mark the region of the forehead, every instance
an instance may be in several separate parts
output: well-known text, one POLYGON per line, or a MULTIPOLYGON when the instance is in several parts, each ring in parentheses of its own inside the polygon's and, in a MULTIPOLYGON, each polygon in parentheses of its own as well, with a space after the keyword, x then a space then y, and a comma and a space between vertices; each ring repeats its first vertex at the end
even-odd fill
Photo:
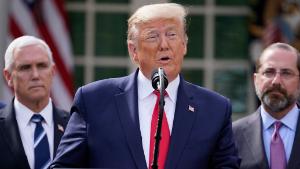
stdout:
POLYGON ((288 69, 292 69, 297 70, 297 56, 295 52, 284 49, 276 48, 274 49, 270 49, 265 51, 262 55, 260 59, 260 62, 261 68, 269 68, 288 69))
POLYGON ((48 62, 49 60, 49 58, 47 54, 46 50, 43 46, 38 44, 33 44, 35 45, 30 45, 15 49, 14 53, 14 57, 15 63, 20 63, 37 62, 43 61, 48 62))
POLYGON ((142 22, 139 26, 140 31, 142 32, 161 29, 174 29, 183 30, 183 28, 182 24, 179 19, 171 18, 173 19, 157 19, 153 20, 143 23, 142 22))

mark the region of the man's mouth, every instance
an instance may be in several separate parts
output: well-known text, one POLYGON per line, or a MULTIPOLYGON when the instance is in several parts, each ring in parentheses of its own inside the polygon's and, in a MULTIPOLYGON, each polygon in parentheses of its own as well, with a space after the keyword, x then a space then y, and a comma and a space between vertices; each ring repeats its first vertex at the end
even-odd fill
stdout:
POLYGON ((283 95, 281 92, 277 91, 272 91, 270 92, 269 93, 269 94, 274 95, 283 95))
POLYGON ((167 61, 171 58, 167 56, 166 56, 159 59, 162 61, 167 61))
POLYGON ((171 57, 166 55, 167 56, 163 56, 159 57, 158 62, 160 62, 164 64, 169 62, 171 59, 171 57))
POLYGON ((36 86, 31 86, 30 89, 43 88, 43 86, 41 85, 34 85, 36 86))

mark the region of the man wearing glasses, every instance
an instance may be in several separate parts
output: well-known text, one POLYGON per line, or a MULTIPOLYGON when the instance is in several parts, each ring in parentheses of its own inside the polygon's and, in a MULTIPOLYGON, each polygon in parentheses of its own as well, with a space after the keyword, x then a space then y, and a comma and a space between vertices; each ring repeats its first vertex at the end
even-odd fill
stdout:
POLYGON ((299 78, 300 66, 300 56, 298 51, 290 45, 283 43, 274 43, 266 48, 256 62, 256 71, 253 76, 256 93, 261 103, 261 105, 256 112, 244 118, 234 122, 233 127, 234 133, 240 156, 242 158, 241 169, 289 169, 300 168, 300 155, 300 134, 299 109, 297 105, 297 98, 299 98, 299 88, 300 82, 299 78))

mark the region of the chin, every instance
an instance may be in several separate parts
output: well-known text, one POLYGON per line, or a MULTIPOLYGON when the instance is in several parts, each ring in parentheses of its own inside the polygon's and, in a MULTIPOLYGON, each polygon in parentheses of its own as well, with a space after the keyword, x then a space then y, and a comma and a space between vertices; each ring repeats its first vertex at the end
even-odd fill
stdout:
POLYGON ((37 100, 35 101, 43 100, 49 96, 44 93, 36 93, 33 95, 31 95, 32 100, 37 100))

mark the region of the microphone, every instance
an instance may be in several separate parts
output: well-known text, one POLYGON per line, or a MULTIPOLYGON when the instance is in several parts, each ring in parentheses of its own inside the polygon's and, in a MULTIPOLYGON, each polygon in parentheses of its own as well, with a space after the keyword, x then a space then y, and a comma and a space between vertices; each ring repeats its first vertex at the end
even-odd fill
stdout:
POLYGON ((156 90, 158 90, 160 94, 158 107, 159 107, 158 117, 157 122, 156 131, 154 148, 153 157, 153 161, 150 161, 151 165, 151 169, 158 169, 158 163, 159 149, 160 141, 162 137, 161 135, 162 129, 162 124, 164 108, 164 103, 165 105, 164 98, 164 92, 168 85, 168 81, 163 69, 161 68, 157 68, 159 69, 155 69, 152 73, 151 79, 152 81, 152 87, 156 90))
POLYGON ((164 71, 163 68, 160 68, 153 70, 151 78, 152 82, 152 87, 156 90, 165 90, 167 88, 168 84, 168 80, 164 71))

